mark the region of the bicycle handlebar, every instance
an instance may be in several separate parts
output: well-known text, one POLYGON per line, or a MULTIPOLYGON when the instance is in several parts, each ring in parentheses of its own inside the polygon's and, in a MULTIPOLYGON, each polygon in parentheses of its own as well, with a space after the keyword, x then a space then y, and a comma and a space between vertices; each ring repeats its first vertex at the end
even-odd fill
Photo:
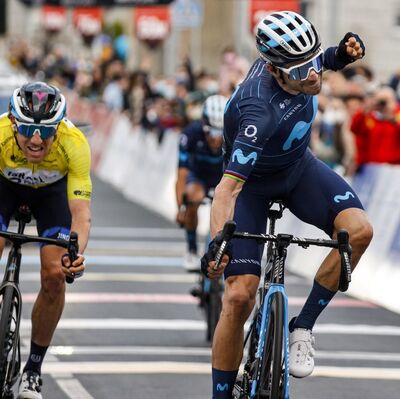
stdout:
MULTIPOLYGON (((76 232, 72 232, 71 231, 70 236, 68 243, 68 248, 67 246, 68 253, 71 263, 74 261, 78 258, 79 247, 78 242, 78 236, 76 232)), ((72 284, 75 280, 75 276, 74 275, 70 276, 66 275, 66 281, 68 284, 72 284)))
POLYGON ((339 283, 339 290, 343 292, 347 290, 350 282, 351 282, 351 272, 352 274, 351 259, 352 250, 349 241, 349 233, 345 230, 339 230, 337 235, 338 247, 339 252, 341 256, 341 271, 339 283))
MULTIPOLYGON (((6 231, 0 231, 0 236, 8 240, 16 245, 22 245, 28 243, 41 243, 46 244, 55 245, 59 247, 66 248, 71 262, 77 259, 77 255, 79 251, 78 242, 78 236, 76 232, 70 232, 70 240, 48 238, 46 237, 34 236, 22 234, 6 231)), ((70 284, 74 282, 74 277, 66 276, 66 282, 70 284)))
POLYGON ((290 235, 284 234, 273 235, 265 233, 263 234, 254 234, 246 232, 235 232, 236 225, 234 221, 227 221, 224 226, 222 234, 223 241, 216 256, 215 261, 218 266, 225 252, 227 242, 233 238, 242 239, 250 239, 255 240, 259 243, 265 243, 269 241, 274 242, 279 241, 280 237, 284 236, 289 245, 291 244, 295 244, 304 248, 308 248, 310 246, 318 246, 338 249, 341 257, 341 270, 339 284, 339 290, 345 292, 348 288, 349 284, 351 281, 351 255, 352 251, 349 242, 349 233, 345 230, 339 230, 337 237, 337 240, 315 239, 296 237, 290 235))
POLYGON ((219 267, 226 249, 226 247, 229 241, 233 238, 236 227, 236 223, 233 221, 227 221, 224 226, 223 230, 222 231, 222 242, 218 251, 215 258, 215 265, 213 268, 214 271, 218 270, 219 267))

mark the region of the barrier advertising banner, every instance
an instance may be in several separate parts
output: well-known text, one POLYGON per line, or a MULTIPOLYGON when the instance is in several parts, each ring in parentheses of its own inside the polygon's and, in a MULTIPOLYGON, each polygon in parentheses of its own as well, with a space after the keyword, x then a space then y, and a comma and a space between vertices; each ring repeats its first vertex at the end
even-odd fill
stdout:
POLYGON ((42 24, 46 31, 53 32, 57 32, 61 30, 67 25, 67 20, 66 11, 64 7, 56 6, 43 6, 41 16, 42 20, 42 24))
POLYGON ((254 30, 258 23, 264 15, 273 11, 278 11, 287 10, 291 11, 300 12, 300 0, 250 0, 249 4, 250 10, 249 14, 250 18, 250 25, 251 34, 253 34, 254 30))
POLYGON ((138 7, 134 9, 135 28, 138 39, 154 44, 158 43, 166 39, 170 31, 171 20, 170 15, 170 10, 168 6, 155 6, 153 7, 138 7))
POLYGON ((82 35, 87 36, 95 36, 100 33, 102 28, 103 12, 101 8, 94 8, 78 7, 73 10, 73 22, 75 27, 82 35))
POLYGON ((19 0, 23 3, 28 6, 47 5, 59 6, 72 7, 78 7, 84 5, 85 7, 112 6, 135 6, 158 5, 166 5, 171 3, 175 0, 19 0))

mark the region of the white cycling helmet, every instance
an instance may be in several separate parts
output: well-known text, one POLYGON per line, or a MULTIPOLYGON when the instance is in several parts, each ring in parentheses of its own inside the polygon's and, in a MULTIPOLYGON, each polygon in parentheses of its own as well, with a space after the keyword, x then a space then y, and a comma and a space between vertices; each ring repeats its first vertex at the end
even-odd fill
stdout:
POLYGON ((228 98, 221 95, 212 95, 206 99, 203 105, 202 114, 203 121, 205 125, 209 126, 215 129, 223 129, 224 115, 224 111, 228 98))
POLYGON ((34 82, 32 83, 28 83, 19 88, 15 89, 11 98, 9 106, 10 113, 14 116, 17 121, 25 123, 49 125, 57 124, 64 118, 66 111, 66 103, 65 98, 55 86, 49 85, 43 82, 34 82))
POLYGON ((320 48, 320 41, 318 33, 312 24, 302 16, 292 11, 281 11, 266 15, 259 23, 256 29, 256 45, 262 59, 267 62, 278 67, 283 67, 287 64, 305 59, 317 52, 320 48))

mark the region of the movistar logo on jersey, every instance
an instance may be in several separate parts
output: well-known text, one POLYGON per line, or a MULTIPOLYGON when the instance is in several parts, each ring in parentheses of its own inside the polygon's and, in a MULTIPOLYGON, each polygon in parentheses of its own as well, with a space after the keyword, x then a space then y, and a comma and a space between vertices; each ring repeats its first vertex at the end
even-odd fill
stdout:
POLYGON ((339 203, 339 202, 348 200, 350 197, 355 198, 354 194, 352 192, 348 191, 343 195, 336 195, 334 198, 334 202, 339 203))
MULTIPOLYGON (((291 148, 294 141, 303 139, 304 137, 310 129, 312 123, 315 118, 317 111, 317 107, 318 103, 317 96, 313 96, 312 103, 313 109, 313 115, 309 122, 301 121, 297 122, 293 128, 289 136, 283 145, 283 150, 286 151, 291 148)), ((284 118, 285 120, 296 110, 297 104, 292 110, 288 112, 284 118)))
POLYGON ((223 392, 224 391, 228 391, 229 386, 228 385, 226 382, 224 385, 223 385, 219 383, 218 383, 216 387, 216 390, 219 391, 223 392))
POLYGON ((250 162, 252 164, 250 165, 254 165, 256 161, 258 156, 256 152, 252 152, 248 155, 244 155, 242 150, 240 149, 236 149, 233 154, 232 156, 232 160, 233 162, 237 162, 243 165, 244 165, 250 162))

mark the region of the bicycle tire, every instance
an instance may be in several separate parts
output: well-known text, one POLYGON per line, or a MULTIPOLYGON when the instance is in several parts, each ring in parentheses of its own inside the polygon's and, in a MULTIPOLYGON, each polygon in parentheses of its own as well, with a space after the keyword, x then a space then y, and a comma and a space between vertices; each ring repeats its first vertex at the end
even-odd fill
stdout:
POLYGON ((211 280, 210 290, 205 305, 205 311, 206 315, 207 327, 206 338, 208 342, 212 342, 214 334, 220 315, 222 308, 222 303, 220 289, 220 284, 218 280, 211 280))
POLYGON ((259 382, 256 397, 258 399, 283 399, 283 378, 284 374, 283 367, 283 346, 284 342, 283 338, 284 318, 284 300, 281 293, 275 291, 271 298, 269 320, 267 328, 266 342, 265 342, 261 367, 259 374, 259 382))
POLYGON ((11 286, 6 286, 3 291, 0 295, 0 391, 1 395, 3 395, 6 383, 8 378, 8 374, 10 369, 10 363, 8 359, 9 353, 12 348, 9 341, 10 334, 12 334, 11 329, 12 314, 14 303, 14 288, 11 286))

